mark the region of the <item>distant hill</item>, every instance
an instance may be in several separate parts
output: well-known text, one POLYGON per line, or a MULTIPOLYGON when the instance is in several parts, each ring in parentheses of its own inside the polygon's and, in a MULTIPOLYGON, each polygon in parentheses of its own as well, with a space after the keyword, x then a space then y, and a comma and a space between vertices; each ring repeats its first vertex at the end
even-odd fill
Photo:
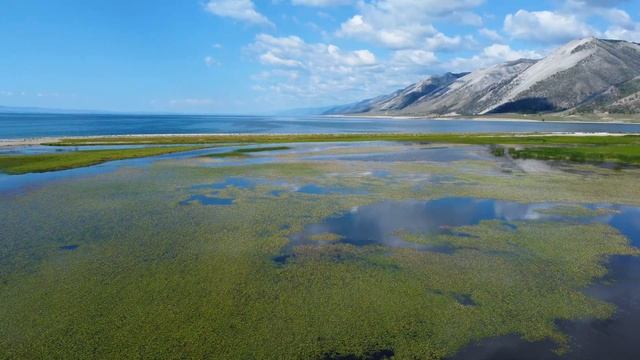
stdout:
POLYGON ((571 42, 561 47, 543 59, 537 60, 524 59, 505 63, 468 73, 458 74, 448 73, 441 76, 433 76, 394 93, 352 104, 339 106, 327 110, 324 114, 404 115, 427 116, 465 116, 508 113, 531 114, 561 112, 566 114, 595 113, 640 114, 640 44, 624 41, 587 38, 571 42))

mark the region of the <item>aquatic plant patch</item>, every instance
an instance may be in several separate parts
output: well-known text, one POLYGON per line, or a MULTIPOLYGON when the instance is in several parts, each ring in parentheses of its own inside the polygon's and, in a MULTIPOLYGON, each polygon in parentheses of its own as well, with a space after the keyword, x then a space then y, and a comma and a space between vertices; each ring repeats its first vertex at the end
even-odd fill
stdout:
POLYGON ((299 359, 354 358, 443 359, 469 344, 490 337, 512 334, 530 341, 548 339, 560 354, 572 351, 571 341, 557 325, 557 320, 609 319, 615 311, 614 305, 585 293, 584 289, 607 275, 607 260, 616 255, 638 256, 638 250, 610 223, 579 223, 562 211, 555 213, 564 221, 540 221, 528 218, 530 203, 559 202, 564 204, 623 203, 638 206, 637 170, 614 171, 580 164, 580 169, 591 170, 586 175, 559 170, 548 173, 501 172, 502 159, 438 162, 305 161, 301 155, 282 162, 211 168, 203 166, 197 159, 167 159, 142 168, 129 168, 88 178, 70 178, 18 193, 0 194, 0 358, 152 358, 299 359), (401 225, 381 232, 418 246, 392 246, 381 241, 348 242, 345 235, 363 235, 361 230, 386 221, 401 225), (292 238, 313 226, 360 211, 371 219, 359 228, 354 217, 347 227, 337 225, 311 232, 309 241, 291 247, 292 238), (385 202, 435 204, 414 221, 375 206, 385 202), (290 184, 357 190, 316 194, 293 191, 290 184), (234 200, 229 204, 208 206, 196 200, 180 204, 196 195, 234 200), (492 214, 478 217, 464 210, 472 205, 492 214), (414 224, 436 218, 435 231, 414 224), (453 197, 466 199, 447 208, 444 200, 453 197), (504 199, 511 203, 497 205, 481 199, 504 199), (437 176, 456 181, 420 181, 437 176), (427 251, 444 246, 452 251, 427 251))

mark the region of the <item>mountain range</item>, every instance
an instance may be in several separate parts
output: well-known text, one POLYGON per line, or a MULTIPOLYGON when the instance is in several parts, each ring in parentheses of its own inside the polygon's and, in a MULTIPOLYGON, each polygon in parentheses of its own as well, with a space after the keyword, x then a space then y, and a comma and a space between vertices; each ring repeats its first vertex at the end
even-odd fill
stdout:
POLYGON ((443 75, 430 77, 393 93, 347 105, 337 106, 326 110, 324 114, 394 115, 411 116, 471 116, 506 113, 536 114, 543 113, 582 114, 590 113, 640 114, 640 44, 625 41, 587 38, 573 41, 557 49, 544 58, 539 60, 523 59, 504 63, 468 73, 447 73, 443 75))

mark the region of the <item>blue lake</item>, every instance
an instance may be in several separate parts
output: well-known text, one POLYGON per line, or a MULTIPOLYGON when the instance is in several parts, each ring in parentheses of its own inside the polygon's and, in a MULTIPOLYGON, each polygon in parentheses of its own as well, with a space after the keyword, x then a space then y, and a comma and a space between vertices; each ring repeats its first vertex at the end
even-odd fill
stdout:
POLYGON ((154 115, 118 114, 15 114, 0 114, 0 139, 10 139, 55 136, 124 135, 131 134, 248 133, 345 133, 372 132, 395 132, 404 133, 421 132, 444 133, 479 132, 597 132, 640 133, 640 124, 605 124, 505 121, 395 119, 310 116, 295 117, 275 116, 154 115))

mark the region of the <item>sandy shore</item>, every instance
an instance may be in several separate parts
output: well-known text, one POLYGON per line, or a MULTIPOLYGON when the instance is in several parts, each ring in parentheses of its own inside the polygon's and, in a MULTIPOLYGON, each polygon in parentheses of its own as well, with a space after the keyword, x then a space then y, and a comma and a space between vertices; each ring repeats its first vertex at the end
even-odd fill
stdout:
POLYGON ((634 125, 640 125, 640 120, 636 119, 623 120, 615 119, 587 120, 574 120, 569 118, 559 119, 547 119, 547 120, 523 118, 480 117, 471 116, 467 117, 435 117, 388 115, 322 115, 327 117, 359 119, 378 119, 401 120, 425 120, 442 121, 461 120, 495 122, 522 122, 545 123, 556 123, 579 124, 599 124, 634 125))
POLYGON ((41 137, 43 138, 38 138, 16 139, 0 139, 0 147, 17 146, 29 146, 40 145, 44 143, 55 142, 59 141, 62 138, 58 137, 41 137))

